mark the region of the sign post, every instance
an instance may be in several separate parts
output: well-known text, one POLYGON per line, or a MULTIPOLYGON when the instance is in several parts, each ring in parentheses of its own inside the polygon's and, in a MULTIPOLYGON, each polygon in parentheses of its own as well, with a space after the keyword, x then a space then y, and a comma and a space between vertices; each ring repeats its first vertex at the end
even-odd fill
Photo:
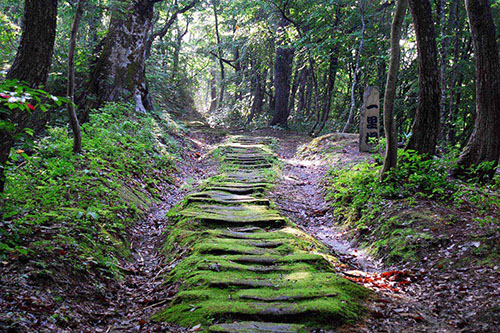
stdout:
POLYGON ((367 87, 363 95, 363 105, 361 109, 360 126, 360 139, 359 146, 360 152, 371 152, 378 143, 380 133, 379 129, 380 103, 379 99, 380 95, 379 88, 370 86, 371 87, 367 87))

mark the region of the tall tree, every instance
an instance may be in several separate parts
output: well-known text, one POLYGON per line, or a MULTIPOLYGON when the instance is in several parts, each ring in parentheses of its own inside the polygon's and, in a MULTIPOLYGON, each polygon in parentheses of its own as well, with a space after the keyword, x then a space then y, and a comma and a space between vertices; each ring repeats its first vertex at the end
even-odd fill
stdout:
MULTIPOLYGON (((144 113, 152 107, 150 102, 145 72, 146 47, 149 33, 152 25, 154 4, 163 0, 140 0, 136 1, 122 0, 117 0, 112 13, 109 28, 104 45, 89 83, 87 91, 88 102, 86 109, 90 107, 97 107, 108 101, 118 101, 133 98, 136 105, 136 111, 144 113)), ((88 110, 82 119, 87 120, 88 116, 88 110)))
POLYGON ((394 106, 394 101, 396 93, 396 88, 400 59, 400 44, 402 25, 407 7, 407 0, 398 0, 395 11, 391 31, 391 55, 385 91, 384 108, 384 125, 386 137, 386 150, 384 164, 381 173, 381 178, 384 179, 389 171, 397 166, 397 135, 393 112, 394 106))
MULTIPOLYGON (((467 13, 472 36, 476 68, 476 119, 472 134, 464 150, 459 159, 455 174, 463 174, 466 168, 479 164, 484 161, 491 161, 496 168, 500 155, 500 69, 498 47, 496 41, 496 34, 489 0, 465 0, 467 13)), ((487 172, 493 175, 495 167, 487 172)))
POLYGON ((416 36, 418 57, 418 71, 419 93, 417 110, 412 128, 412 133, 406 148, 414 150, 421 154, 434 155, 438 138, 440 131, 440 97, 441 93, 439 83, 440 78, 438 69, 436 36, 433 19, 430 0, 409 0, 410 7, 416 36))
POLYGON ((274 77, 275 97, 274 113, 270 125, 277 125, 286 126, 289 115, 290 84, 292 72, 292 66, 295 50, 288 45, 287 35, 286 30, 290 23, 285 17, 283 13, 281 13, 278 25, 278 38, 277 42, 274 77))
POLYGON ((358 83, 359 74, 360 68, 360 58, 364 43, 364 37, 366 26, 364 16, 366 0, 362 0, 360 3, 361 25, 361 30, 360 35, 361 35, 359 47, 356 55, 354 72, 352 85, 351 88, 351 104, 349 113, 347 121, 343 129, 344 133, 348 131, 351 124, 354 119, 355 99, 355 89, 358 83))
POLYGON ((220 91, 218 101, 219 105, 217 106, 222 109, 222 104, 224 100, 225 88, 225 71, 223 57, 223 52, 220 35, 219 28, 219 23, 217 5, 218 7, 218 0, 212 0, 214 14, 215 24, 215 29, 217 44, 217 51, 218 49, 217 55, 219 60, 221 81, 220 79, 220 91))
POLYGON ((74 77, 75 75, 74 56, 76 45, 76 39, 81 18, 86 0, 79 0, 77 6, 70 37, 70 42, 68 56, 68 72, 67 95, 69 99, 67 108, 74 139, 73 148, 73 152, 77 153, 81 152, 81 133, 80 126, 74 105, 74 94, 75 86, 74 77))
MULTIPOLYGON (((6 79, 17 79, 25 82, 33 88, 37 88, 45 84, 48 77, 51 64, 54 45, 56 35, 57 17, 57 0, 25 0, 23 23, 23 30, 17 53, 14 62, 7 74, 6 79)), ((0 129, 0 192, 3 192, 5 182, 4 167, 9 157, 10 151, 14 143, 14 139, 17 134, 25 128, 30 116, 27 112, 13 110, 9 113, 0 113, 1 120, 7 121, 16 125, 16 129, 14 132, 4 129, 0 129)))

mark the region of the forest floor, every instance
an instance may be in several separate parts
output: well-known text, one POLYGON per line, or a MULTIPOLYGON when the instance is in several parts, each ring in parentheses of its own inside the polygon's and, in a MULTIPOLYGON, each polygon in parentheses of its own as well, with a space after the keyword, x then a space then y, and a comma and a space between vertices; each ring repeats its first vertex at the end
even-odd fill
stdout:
MULTIPOLYGON (((445 244, 421 249, 421 261, 404 261, 390 265, 379 259, 375 259, 359 246, 353 233, 341 228, 325 198, 324 177, 330 167, 339 168, 371 158, 369 154, 359 154, 354 139, 337 152, 335 160, 327 159, 321 154, 305 156, 298 153, 301 147, 312 142, 308 136, 274 130, 261 130, 250 133, 232 132, 238 134, 275 137, 279 139, 276 152, 283 163, 282 177, 270 193, 270 199, 275 202, 282 214, 292 220, 304 231, 325 243, 340 260, 344 276, 374 291, 374 295, 368 302, 369 313, 360 323, 340 329, 346 332, 500 332, 497 324, 500 320, 500 265, 465 264, 457 268, 454 262, 466 262, 465 257, 474 257, 474 250, 480 246, 474 236, 481 232, 478 228, 466 228, 467 220, 435 230, 435 239, 453 239, 445 244)), ((165 213, 187 194, 195 190, 199 181, 217 173, 218 165, 206 155, 214 145, 226 137, 221 131, 215 135, 206 129, 193 129, 189 138, 198 146, 198 151, 186 152, 181 170, 165 201, 153 209, 149 215, 129 231, 134 260, 121 262, 125 278, 120 281, 110 282, 99 298, 85 293, 90 281, 83 279, 80 285, 73 283, 69 289, 59 291, 68 301, 64 307, 58 309, 60 315, 70 319, 65 325, 36 314, 44 312, 45 305, 35 284, 26 283, 18 276, 12 275, 22 272, 22 268, 3 265, 1 274, 9 281, 20 281, 5 286, 5 291, 25 299, 14 311, 20 311, 27 315, 31 312, 40 330, 56 330, 66 325, 67 330, 102 332, 123 331, 168 331, 181 332, 190 330, 165 323, 150 322, 150 318, 172 300, 178 286, 165 284, 161 276, 174 266, 176 262, 166 262, 161 250, 165 237, 163 232, 169 223, 165 213)), ((444 209, 435 203, 423 203, 437 210, 444 209)), ((19 325, 19 331, 28 331, 24 325, 19 325)))
MULTIPOLYGON (((284 215, 290 218, 305 231, 328 245, 344 264, 344 275, 376 292, 370 307, 370 315, 357 325, 344 328, 348 332, 500 332, 500 261, 486 265, 473 262, 479 256, 474 250, 482 245, 477 240, 477 235, 483 233, 482 228, 471 223, 471 217, 435 230, 434 239, 452 240, 446 243, 419 248, 421 261, 403 261, 392 265, 368 255, 364 249, 359 247, 355 234, 341 227, 325 199, 324 177, 330 168, 342 168, 371 158, 371 154, 359 153, 357 140, 350 140, 330 158, 324 158, 324 151, 306 156, 298 152, 312 142, 310 137, 283 132, 266 130, 256 134, 280 137, 278 153, 285 164, 281 180, 272 192, 272 198, 284 215)), ((436 203, 422 203, 426 210, 431 205, 433 210, 443 213, 447 208, 436 203)))

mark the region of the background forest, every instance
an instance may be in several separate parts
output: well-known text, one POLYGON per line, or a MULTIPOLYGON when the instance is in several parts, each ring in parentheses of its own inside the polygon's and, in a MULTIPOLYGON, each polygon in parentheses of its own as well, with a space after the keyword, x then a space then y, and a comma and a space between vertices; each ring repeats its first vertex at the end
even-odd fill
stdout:
MULTIPOLYGON (((6 276, 15 275, 0 303, 5 308, 26 302, 19 290, 32 283, 28 293, 54 282, 58 289, 49 293, 49 308, 34 301, 24 307, 39 310, 14 311, 0 317, 0 326, 31 330, 35 311, 51 317, 42 327, 69 327, 73 321, 61 308, 67 302, 68 288, 89 287, 86 297, 110 299, 109 288, 121 289, 114 284, 136 268, 125 263, 136 255, 132 245, 149 244, 144 232, 156 232, 156 242, 161 242, 162 227, 139 224, 153 207, 166 202, 173 203, 211 168, 201 162, 205 142, 213 143, 232 130, 247 133, 269 130, 284 138, 296 135, 313 138, 314 147, 302 147, 301 155, 316 154, 322 158, 342 148, 323 147, 323 140, 352 140, 348 133, 358 133, 364 90, 371 85, 380 88, 381 138, 374 155, 356 163, 356 167, 332 168, 322 179, 322 194, 337 216, 377 255, 397 261, 416 254, 407 234, 378 229, 380 214, 395 201, 406 207, 425 201, 457 215, 464 211, 480 233, 486 256, 479 261, 498 270, 499 185, 498 162, 500 151, 500 70, 498 48, 500 44, 500 0, 355 0, 0 0, 0 257, 6 276)), ((92 322, 112 326, 113 315, 92 322)), ((73 310, 81 314, 83 326, 85 309, 73 310)))

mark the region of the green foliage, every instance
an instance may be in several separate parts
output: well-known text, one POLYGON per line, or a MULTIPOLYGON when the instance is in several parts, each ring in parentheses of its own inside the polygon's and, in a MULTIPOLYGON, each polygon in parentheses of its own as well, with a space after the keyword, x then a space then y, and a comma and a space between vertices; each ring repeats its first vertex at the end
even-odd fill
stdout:
POLYGON ((456 152, 452 152, 441 159, 426 159, 412 151, 400 150, 398 168, 394 169, 384 181, 379 180, 380 165, 364 162, 345 169, 331 169, 327 175, 328 187, 327 199, 335 210, 336 215, 343 218, 344 224, 349 225, 368 238, 366 245, 370 247, 373 253, 379 253, 381 249, 392 260, 416 258, 417 248, 430 239, 429 235, 413 225, 414 221, 425 221, 433 218, 433 214, 419 211, 419 208, 413 208, 419 201, 435 201, 441 204, 472 212, 478 216, 475 221, 484 226, 498 223, 498 213, 500 209, 499 182, 497 175, 494 182, 482 185, 472 182, 467 183, 448 177, 448 171, 456 159, 456 152))
POLYGON ((70 262, 76 269, 86 269, 93 265, 100 267, 106 272, 116 272, 116 257, 127 255, 128 250, 124 236, 125 230, 161 193, 160 183, 169 182, 175 169, 173 147, 163 143, 172 141, 161 122, 150 116, 134 114, 132 105, 111 103, 93 113, 90 122, 82 126, 84 154, 75 156, 72 152, 72 138, 66 128, 50 128, 47 137, 35 142, 34 153, 29 156, 19 151, 13 155, 13 165, 8 171, 6 189, 2 199, 3 221, 0 225, 0 256, 5 257, 27 256, 49 261, 49 265, 57 265, 50 262, 52 256, 60 257, 57 262, 70 262))

